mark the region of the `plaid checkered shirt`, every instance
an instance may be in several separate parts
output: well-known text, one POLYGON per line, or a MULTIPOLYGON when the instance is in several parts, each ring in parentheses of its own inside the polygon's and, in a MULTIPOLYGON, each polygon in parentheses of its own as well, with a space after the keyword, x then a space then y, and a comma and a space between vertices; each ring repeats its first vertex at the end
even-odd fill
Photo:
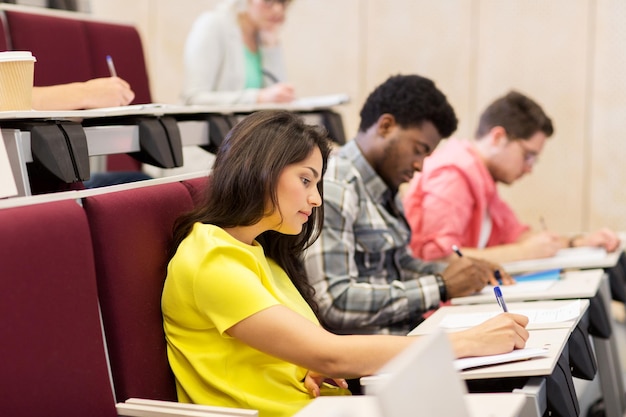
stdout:
POLYGON ((440 286, 445 285, 439 276, 432 275, 442 271, 446 265, 441 263, 424 262, 411 256, 408 246, 410 233, 408 225, 391 191, 366 160, 353 139, 331 157, 324 179, 324 226, 320 237, 306 253, 305 263, 310 282, 316 290, 316 299, 320 308, 320 318, 331 331, 343 334, 406 334, 420 322, 423 313, 438 306, 440 302, 440 286))

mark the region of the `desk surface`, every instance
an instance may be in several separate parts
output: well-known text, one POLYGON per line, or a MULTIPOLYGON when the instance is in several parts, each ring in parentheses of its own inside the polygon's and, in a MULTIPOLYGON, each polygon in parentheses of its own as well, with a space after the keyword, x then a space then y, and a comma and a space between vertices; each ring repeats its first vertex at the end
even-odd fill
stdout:
MULTIPOLYGON (((537 290, 534 286, 537 282, 521 283, 512 288, 512 291, 507 291, 507 286, 500 287, 507 302, 541 300, 561 300, 583 298, 592 298, 597 294, 604 272, 602 269, 590 269, 592 270, 570 271, 565 272, 560 280, 551 282, 553 283, 545 290, 537 290)), ((482 304, 494 303, 494 296, 492 291, 483 291, 483 292, 468 296, 455 298, 451 300, 451 305, 482 304)))
MULTIPOLYGON (((529 360, 506 363, 465 370, 460 373, 461 378, 465 380, 496 378, 543 376, 551 374, 573 330, 582 316, 588 310, 589 300, 581 300, 580 306, 581 312, 577 319, 565 322, 552 323, 541 329, 529 329, 530 336, 526 344, 526 348, 548 348, 547 356, 533 358, 529 360)), ((493 304, 484 304, 461 306, 450 306, 442 307, 408 334, 415 336, 429 334, 437 330, 442 319, 448 314, 459 314, 494 311, 500 311, 494 300, 493 304)), ((539 301, 524 303, 508 303, 509 311, 529 308, 534 309, 553 308, 566 305, 572 301, 539 301)))
POLYGON ((31 119, 45 119, 49 120, 66 119, 83 119, 139 115, 152 115, 156 116, 182 114, 202 114, 206 113, 219 114, 251 113, 260 110, 271 110, 308 111, 320 110, 347 103, 350 99, 345 93, 324 96, 304 97, 289 103, 244 104, 211 106, 207 105, 185 105, 153 103, 84 110, 56 111, 39 111, 35 110, 17 111, 0 111, 0 120, 31 119))
POLYGON ((613 252, 607 253, 604 257, 590 256, 580 256, 556 257, 519 261, 501 264, 508 273, 513 274, 528 272, 533 272, 552 269, 580 269, 603 268, 607 268, 615 266, 621 253, 625 250, 626 240, 626 234, 620 233, 621 244, 618 249, 613 252))
MULTIPOLYGON (((361 395, 363 396, 333 397, 320 397, 315 399, 306 407, 293 417, 317 417, 321 416, 330 417, 384 417, 379 409, 379 405, 375 396, 361 395)), ((498 393, 496 394, 465 394, 464 398, 469 416, 474 417, 517 417, 521 411, 526 399, 524 394, 498 393)), ((407 416, 413 416, 415 409, 407 410, 407 416)), ((415 401, 420 401, 418 396, 415 401)))
MULTIPOLYGON (((445 306, 440 308, 414 329, 408 335, 413 336, 431 334, 440 328, 440 324, 445 317, 450 314, 461 314, 484 313, 488 312, 499 313, 502 311, 495 301, 495 297, 493 295, 491 303, 470 305, 450 306, 445 306)), ((512 312, 523 310, 550 309, 560 308, 570 304, 573 300, 551 300, 547 301, 525 302, 507 302, 508 310, 512 312)), ((578 323, 589 307, 589 300, 585 299, 580 300, 580 315, 574 320, 547 323, 529 324, 528 329, 533 330, 563 328, 571 331, 578 323)), ((461 328, 447 330, 454 331, 462 330, 461 328)))
POLYGON ((465 370, 460 373, 461 378, 465 380, 518 377, 544 376, 551 375, 569 339, 571 329, 558 328, 560 329, 529 330, 530 335, 525 347, 532 348, 548 348, 548 355, 541 357, 537 357, 527 360, 500 364, 465 370))

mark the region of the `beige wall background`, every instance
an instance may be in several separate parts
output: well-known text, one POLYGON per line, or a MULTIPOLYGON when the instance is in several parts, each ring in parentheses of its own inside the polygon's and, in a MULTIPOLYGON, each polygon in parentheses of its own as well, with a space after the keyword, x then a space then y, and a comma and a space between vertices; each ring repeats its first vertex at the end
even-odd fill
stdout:
MULTIPOLYGON (((626 231, 626 149, 624 136, 626 114, 626 2, 619 0, 418 0, 294 0, 291 6, 283 37, 289 78, 301 96, 346 92, 352 97, 351 103, 340 108, 348 138, 356 133, 360 105, 371 89, 394 73, 417 73, 433 79, 449 98, 460 120, 458 136, 471 136, 479 113, 493 98, 511 89, 517 89, 535 98, 553 118, 556 131, 546 147, 533 173, 512 186, 501 188, 501 192, 523 219, 536 228, 542 215, 550 228, 564 233, 590 230, 604 226, 626 231)), ((91 11, 95 16, 135 24, 142 35, 155 102, 176 103, 182 83, 182 50, 188 29, 198 14, 216 4, 218 0, 91 0, 91 11)))

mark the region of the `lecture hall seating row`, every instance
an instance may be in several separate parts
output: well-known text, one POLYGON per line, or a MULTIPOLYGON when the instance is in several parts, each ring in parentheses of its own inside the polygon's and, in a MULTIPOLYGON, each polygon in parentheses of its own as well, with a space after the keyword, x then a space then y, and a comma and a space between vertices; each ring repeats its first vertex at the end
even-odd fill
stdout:
POLYGON ((181 180, 173 178, 112 187, 107 189, 74 191, 45 196, 52 201, 24 204, 19 199, 0 201, 0 323, 1 344, 0 415, 27 417, 39 415, 58 416, 116 416, 116 404, 134 398, 176 401, 175 382, 167 360, 160 305, 161 292, 166 273, 167 251, 174 220, 183 212, 191 209, 206 184, 206 176, 181 180))
MULTIPOLYGON (((113 57, 118 75, 129 82, 136 95, 132 104, 145 104, 153 102, 141 38, 136 28, 131 25, 103 21, 82 13, 49 10, 44 8, 0 4, 0 50, 30 50, 36 58, 34 85, 42 86, 80 81, 110 76, 106 55, 113 57)), ((82 127, 101 127, 105 125, 132 125, 138 127, 139 149, 130 155, 114 153, 106 156, 106 171, 141 171, 141 162, 165 168, 182 166, 183 131, 179 125, 188 121, 207 123, 207 137, 200 143, 192 142, 210 152, 215 152, 223 137, 239 118, 255 110, 244 105, 245 108, 221 110, 217 108, 196 113, 115 117, 86 119, 81 122, 82 127)), ((63 122, 53 126, 57 137, 56 155, 51 156, 46 147, 43 159, 40 154, 32 157, 37 161, 28 168, 32 194, 71 189, 82 188, 82 180, 89 178, 88 153, 76 151, 85 147, 86 140, 82 130, 73 125, 71 134, 64 126, 76 122, 63 122), (71 149, 66 150, 65 142, 72 142, 71 149)), ((294 109, 300 113, 311 116, 308 122, 322 124, 338 144, 346 143, 341 115, 324 106, 317 108, 294 109)), ((3 128, 30 130, 36 121, 21 121, 3 120, 3 128)), ((45 138, 47 143, 52 133, 48 131, 45 138)), ((203 127, 198 134, 206 134, 203 127)))
MULTIPOLYGON (((3 4, 0 8, 0 51, 9 50, 31 51, 37 60, 35 67, 34 86, 44 86, 85 81, 95 78, 111 76, 106 61, 107 54, 113 57, 118 75, 130 83, 135 94, 135 100, 130 104, 143 104, 152 102, 149 79, 140 35, 134 26, 97 20, 82 13, 54 11, 33 7, 23 7, 3 4)), ((137 170, 141 167, 139 162, 126 155, 110 155, 107 159, 107 169, 111 171, 128 170, 137 170)))

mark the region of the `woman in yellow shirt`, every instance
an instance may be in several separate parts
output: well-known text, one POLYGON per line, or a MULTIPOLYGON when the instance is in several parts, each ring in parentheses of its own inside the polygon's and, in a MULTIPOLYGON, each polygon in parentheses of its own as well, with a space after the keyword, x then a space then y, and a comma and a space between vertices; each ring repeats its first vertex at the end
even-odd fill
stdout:
MULTIPOLYGON (((348 394, 345 378, 354 378, 373 373, 413 341, 410 337, 377 335, 338 336, 322 329, 315 315, 316 308, 303 264, 303 252, 317 237, 322 225, 322 179, 330 149, 327 136, 315 127, 306 125, 295 115, 278 111, 265 111, 248 116, 228 134, 217 155, 204 201, 194 211, 181 217, 175 226, 173 252, 162 296, 162 306, 169 361, 176 377, 179 400, 184 402, 257 409, 261 417, 291 416, 318 395, 348 394), (326 377, 334 379, 335 384, 325 384, 326 377)), ((505 313, 470 330, 451 334, 451 343, 457 357, 502 353, 524 346, 528 335, 526 317, 505 313)))

